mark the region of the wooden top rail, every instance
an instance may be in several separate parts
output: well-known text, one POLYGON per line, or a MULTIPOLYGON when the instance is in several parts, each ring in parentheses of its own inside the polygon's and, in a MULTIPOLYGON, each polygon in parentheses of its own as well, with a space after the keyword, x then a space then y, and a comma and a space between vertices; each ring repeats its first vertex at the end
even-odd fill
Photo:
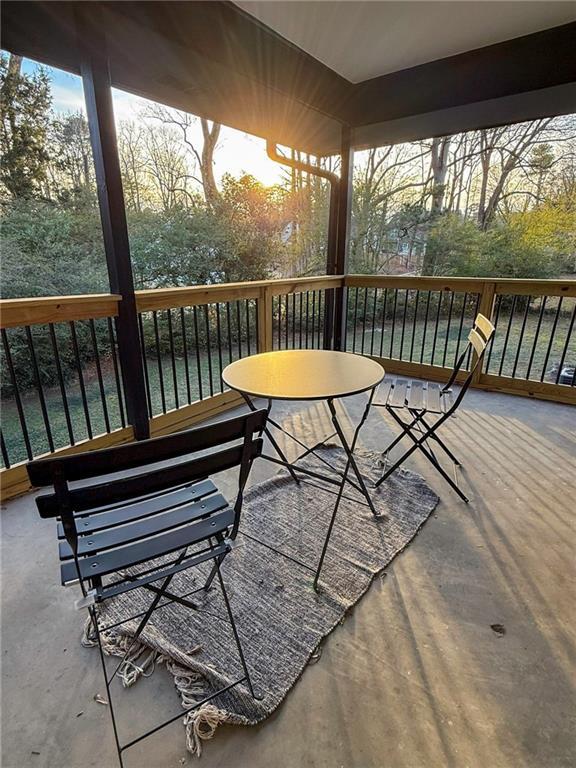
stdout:
POLYGON ((480 293, 486 285, 494 286, 494 293, 512 295, 533 295, 563 296, 576 297, 576 280, 537 280, 533 279, 519 280, 508 278, 482 278, 441 276, 437 277, 366 275, 346 275, 343 283, 348 287, 358 287, 391 288, 429 290, 434 291, 450 291, 472 293, 480 293))
MULTIPOLYGON (((344 286, 352 288, 391 288, 480 293, 487 287, 497 294, 538 296, 542 295, 576 297, 576 280, 527 280, 454 277, 432 277, 365 275, 323 276, 230 283, 136 291, 137 310, 141 312, 246 299, 252 299, 303 292, 313 290, 326 290, 344 286)), ((0 300, 0 327, 4 328, 117 316, 120 297, 114 293, 11 299, 0 300)))
POLYGON ((240 299, 254 299, 262 297, 265 291, 272 295, 281 295, 312 290, 320 290, 339 287, 343 284, 343 276, 325 276, 286 279, 253 281, 204 285, 175 288, 153 289, 136 291, 137 310, 140 312, 189 306, 196 306, 209 303, 233 301, 240 299))
POLYGON ((118 314, 118 304, 121 299, 121 295, 111 294, 88 294, 82 295, 47 297, 38 297, 0 300, 0 328, 5 328, 62 322, 67 321, 113 317, 118 314))

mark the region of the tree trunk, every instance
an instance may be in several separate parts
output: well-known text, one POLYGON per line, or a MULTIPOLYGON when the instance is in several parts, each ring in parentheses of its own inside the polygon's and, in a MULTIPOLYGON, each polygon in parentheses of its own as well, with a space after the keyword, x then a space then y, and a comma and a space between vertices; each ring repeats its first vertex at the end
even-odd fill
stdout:
POLYGON ((431 150, 431 163, 433 182, 431 208, 431 219, 434 220, 442 213, 446 188, 446 180, 448 165, 448 160, 451 137, 433 138, 431 150))
POLYGON ((200 169, 205 198, 208 205, 212 208, 217 207, 221 200, 221 196, 216 184, 214 173, 214 154, 221 127, 219 123, 213 122, 211 128, 209 122, 205 119, 201 117, 201 123, 204 141, 203 144, 200 169))

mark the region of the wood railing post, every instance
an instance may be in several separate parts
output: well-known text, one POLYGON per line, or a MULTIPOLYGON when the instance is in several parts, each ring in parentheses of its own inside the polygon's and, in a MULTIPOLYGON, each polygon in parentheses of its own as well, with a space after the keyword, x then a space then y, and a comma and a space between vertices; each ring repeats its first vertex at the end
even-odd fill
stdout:
POLYGON ((272 289, 268 286, 263 286, 260 290, 260 295, 257 301, 258 326, 257 330, 258 348, 259 353, 273 350, 272 324, 273 298, 272 289))
MULTIPOLYGON (((491 320, 493 319, 496 283, 493 281, 484 281, 480 294, 480 301, 478 307, 478 312, 491 320)), ((471 386, 475 386, 480 382, 484 360, 482 365, 476 370, 471 381, 471 386)), ((472 368, 476 364, 477 358, 476 352, 474 351, 471 362, 472 368)))

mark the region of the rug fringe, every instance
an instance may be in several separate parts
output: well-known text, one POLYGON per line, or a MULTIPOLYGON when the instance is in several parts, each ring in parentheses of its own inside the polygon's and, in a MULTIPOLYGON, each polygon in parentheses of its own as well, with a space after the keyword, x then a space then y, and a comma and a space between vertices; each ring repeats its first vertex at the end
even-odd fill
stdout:
MULTIPOLYGON (((161 654, 138 641, 133 641, 129 635, 125 635, 111 631, 100 633, 102 648, 105 654, 122 658, 130 647, 129 653, 115 675, 120 678, 125 688, 131 687, 142 677, 148 677, 153 674, 156 662, 161 654)), ((88 648, 96 647, 98 643, 91 619, 89 616, 85 623, 81 640, 82 646, 88 648)))
MULTIPOLYGON (((129 635, 108 631, 100 634, 103 651, 108 655, 122 657, 130 647, 130 651, 117 673, 124 687, 131 687, 142 677, 148 677, 153 673, 156 664, 165 664, 167 669, 172 676, 180 697, 183 708, 193 707, 198 701, 206 696, 206 680, 201 674, 176 663, 169 657, 151 649, 139 641, 133 641, 129 635)), ((187 749, 193 755, 199 758, 202 752, 202 742, 212 738, 218 726, 229 719, 228 713, 207 702, 197 709, 187 713, 183 720, 185 728, 187 749)), ((85 623, 81 640, 83 647, 95 648, 98 644, 90 616, 85 623)))
POLYGON ((211 739, 220 724, 227 721, 229 717, 228 713, 207 702, 198 709, 187 713, 184 719, 184 723, 186 731, 186 745, 189 752, 193 755, 199 758, 202 752, 202 741, 211 739))

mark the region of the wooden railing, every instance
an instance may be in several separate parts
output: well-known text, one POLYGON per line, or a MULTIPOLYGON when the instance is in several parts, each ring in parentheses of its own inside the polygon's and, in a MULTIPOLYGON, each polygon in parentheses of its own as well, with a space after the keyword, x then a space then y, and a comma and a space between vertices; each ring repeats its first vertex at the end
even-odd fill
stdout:
POLYGON ((472 278, 401 277, 350 275, 345 278, 347 298, 345 349, 378 358, 389 372, 444 381, 448 379, 459 352, 464 347, 468 330, 477 312, 482 312, 494 322, 497 329, 481 370, 477 371, 473 386, 567 403, 576 403, 576 382, 574 370, 576 363, 576 280, 487 280, 472 278))
MULTIPOLYGON (((223 388, 221 373, 226 364, 240 357, 274 349, 331 347, 335 301, 344 301, 342 348, 381 360, 387 372, 446 381, 476 312, 481 311, 495 321, 496 333, 482 369, 475 377, 474 386, 569 403, 576 403, 575 365, 576 361, 576 281, 529 281, 347 275, 138 291, 136 298, 150 434, 159 436, 182 428, 239 404, 239 396, 223 388)), ((5 499, 29 489, 24 462, 45 453, 72 452, 120 443, 135 438, 128 420, 123 383, 132 371, 122 369, 115 332, 120 296, 102 295, 7 300, 0 303, 3 354, 2 492, 5 499)))

